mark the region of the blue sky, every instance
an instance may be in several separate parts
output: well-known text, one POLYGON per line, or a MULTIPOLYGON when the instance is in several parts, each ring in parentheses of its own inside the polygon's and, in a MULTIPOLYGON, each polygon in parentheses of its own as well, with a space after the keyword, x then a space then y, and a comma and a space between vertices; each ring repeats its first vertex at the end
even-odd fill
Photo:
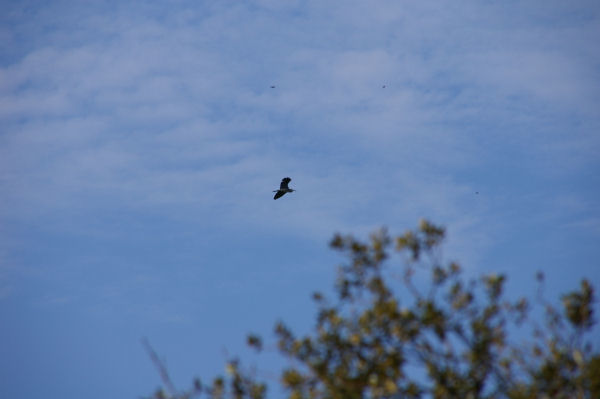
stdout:
MULTIPOLYGON (((161 382, 139 340, 145 336, 165 359, 177 386, 186 387, 194 376, 209 377, 222 371, 227 354, 245 353, 244 335, 252 330, 269 338, 274 322, 280 318, 302 331, 312 325, 311 291, 332 287, 335 265, 343 260, 326 246, 335 231, 363 236, 384 224, 396 235, 425 217, 448 228, 444 258, 458 260, 471 275, 492 271, 507 272, 512 295, 525 294, 532 289, 535 271, 545 270, 551 296, 575 287, 582 275, 600 287, 598 264, 600 227, 600 7, 597 1, 303 1, 250 1, 201 1, 145 2, 3 1, 0 27, 0 397, 136 397, 152 392, 161 382), (286 175, 297 191, 273 202, 272 191, 286 175)), ((245 355, 268 375, 277 369, 271 355, 256 359, 245 355)))

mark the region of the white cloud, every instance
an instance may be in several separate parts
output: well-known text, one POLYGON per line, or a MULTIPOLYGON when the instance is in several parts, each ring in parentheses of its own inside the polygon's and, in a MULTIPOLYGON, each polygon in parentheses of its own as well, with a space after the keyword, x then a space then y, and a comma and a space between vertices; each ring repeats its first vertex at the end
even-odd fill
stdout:
MULTIPOLYGON (((461 198, 470 186, 454 177, 466 168, 486 165, 486 154, 497 156, 488 146, 488 140, 502 142, 500 151, 527 147, 534 153, 527 168, 546 167, 541 152, 567 159, 581 153, 590 164, 589 148, 598 148, 598 139, 586 130, 598 124, 598 115, 591 111, 598 102, 594 64, 598 52, 586 53, 592 43, 576 41, 598 29, 596 20, 581 25, 577 19, 557 29, 541 20, 530 25, 506 6, 481 4, 405 5, 382 1, 379 8, 359 2, 339 9, 319 2, 277 4, 259 1, 258 8, 241 4, 174 11, 149 6, 91 13, 77 7, 58 19, 65 25, 53 24, 47 40, 42 40, 26 55, 1 69, 0 89, 1 115, 8 129, 2 138, 1 182, 5 201, 11 204, 4 217, 29 218, 59 208, 94 206, 87 201, 126 206, 174 207, 175 211, 214 216, 217 208, 233 219, 258 224, 270 205, 260 203, 283 175, 292 174, 306 206, 293 222, 309 231, 314 223, 317 230, 352 227, 365 213, 372 220, 401 220, 428 212, 453 219, 466 209, 461 198), (556 132, 545 127, 545 119, 561 113, 582 115, 588 125, 555 147, 556 132), (380 211, 382 202, 392 209, 397 198, 408 199, 416 205, 397 209, 393 215, 380 211), (575 144, 584 136, 588 142, 584 148, 575 144), (539 127, 539 131, 523 132, 529 126, 539 127)), ((46 6, 38 16, 49 21, 63 9, 46 6)), ((524 6, 533 15, 548 13, 524 6)))

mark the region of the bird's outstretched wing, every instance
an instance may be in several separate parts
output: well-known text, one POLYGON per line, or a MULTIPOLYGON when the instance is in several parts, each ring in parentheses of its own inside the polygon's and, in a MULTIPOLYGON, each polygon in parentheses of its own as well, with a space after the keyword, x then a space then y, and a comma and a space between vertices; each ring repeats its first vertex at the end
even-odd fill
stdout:
POLYGON ((274 201, 275 200, 283 196, 286 192, 284 191, 278 190, 275 195, 274 197, 274 201))
POLYGON ((282 179, 280 186, 280 190, 287 190, 288 188, 288 184, 291 180, 291 178, 287 177, 286 177, 282 179))

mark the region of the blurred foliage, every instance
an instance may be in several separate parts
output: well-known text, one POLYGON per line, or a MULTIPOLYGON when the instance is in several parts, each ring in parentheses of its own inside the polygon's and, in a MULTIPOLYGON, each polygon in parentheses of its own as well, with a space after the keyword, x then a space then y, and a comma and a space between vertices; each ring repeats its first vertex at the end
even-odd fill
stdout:
MULTIPOLYGON (((346 255, 349 261, 338 269, 334 300, 331 304, 321 292, 312 295, 317 306, 316 325, 312 334, 298 338, 283 322, 276 325, 277 346, 281 354, 290 359, 289 367, 281 371, 280 381, 290 399, 427 398, 587 398, 600 398, 600 355, 587 338, 594 325, 594 289, 587 280, 583 280, 579 289, 562 296, 562 309, 552 305, 542 295, 544 275, 537 273, 538 295, 533 298, 505 299, 505 276, 492 274, 473 280, 466 279, 457 263, 440 264, 436 251, 444 239, 445 229, 422 220, 418 228, 393 239, 383 230, 373 234, 366 243, 349 236, 335 235, 330 246, 346 255), (431 273, 431 282, 425 291, 414 281, 416 272, 431 273), (399 266, 389 264, 392 251, 405 255, 399 266)), ((196 381, 193 388, 184 392, 157 391, 152 398, 266 398, 266 385, 257 381, 234 360, 227 365, 227 376, 214 379, 207 387, 196 381)), ((251 334, 246 342, 258 351, 263 349, 262 338, 251 334)))

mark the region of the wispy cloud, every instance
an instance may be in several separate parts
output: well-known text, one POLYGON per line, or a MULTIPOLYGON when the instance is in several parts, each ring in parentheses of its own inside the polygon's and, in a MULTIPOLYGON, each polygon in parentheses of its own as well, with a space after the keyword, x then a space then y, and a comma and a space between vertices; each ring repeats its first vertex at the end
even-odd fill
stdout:
POLYGON ((339 8, 318 2, 292 2, 286 5, 264 2, 197 7, 186 3, 178 10, 134 3, 90 11, 60 3, 36 6, 38 27, 14 4, 8 36, 28 35, 27 52, 4 61, 0 74, 0 113, 5 129, 1 137, 0 164, 4 218, 33 219, 60 210, 112 207, 159 209, 170 208, 174 216, 183 214, 219 224, 227 220, 259 227, 271 216, 270 191, 283 175, 292 175, 298 188, 295 213, 287 220, 308 234, 410 220, 432 214, 449 223, 479 223, 487 210, 474 214, 469 196, 486 177, 462 178, 473 170, 497 169, 509 152, 526 172, 552 176, 550 161, 576 173, 582 168, 596 167, 598 112, 599 51, 591 39, 599 30, 597 9, 581 2, 569 8, 573 13, 563 18, 560 3, 540 8, 540 3, 503 5, 482 3, 401 5, 383 0, 377 8, 358 2, 339 8))

